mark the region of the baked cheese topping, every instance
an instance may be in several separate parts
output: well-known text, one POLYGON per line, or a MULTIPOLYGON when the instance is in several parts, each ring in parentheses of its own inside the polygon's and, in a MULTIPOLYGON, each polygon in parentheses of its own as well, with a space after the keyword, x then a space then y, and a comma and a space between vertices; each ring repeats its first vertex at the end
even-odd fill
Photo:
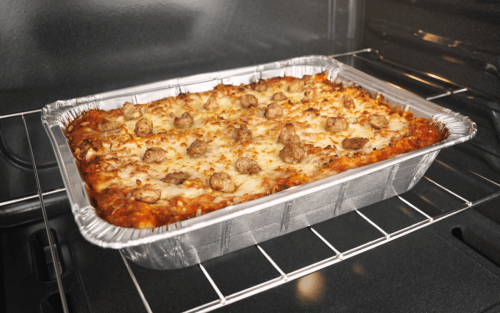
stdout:
POLYGON ((349 87, 328 81, 324 74, 297 79, 292 77, 274 78, 249 85, 231 86, 219 85, 214 90, 198 93, 189 93, 144 104, 125 103, 122 109, 109 111, 91 110, 71 122, 67 128, 67 136, 84 180, 99 215, 110 223, 124 227, 146 228, 155 227, 198 216, 224 207, 258 198, 294 186, 317 180, 343 171, 389 158, 395 155, 427 146, 442 140, 441 132, 423 119, 413 119, 411 115, 385 104, 381 95, 374 98, 360 87, 349 87))

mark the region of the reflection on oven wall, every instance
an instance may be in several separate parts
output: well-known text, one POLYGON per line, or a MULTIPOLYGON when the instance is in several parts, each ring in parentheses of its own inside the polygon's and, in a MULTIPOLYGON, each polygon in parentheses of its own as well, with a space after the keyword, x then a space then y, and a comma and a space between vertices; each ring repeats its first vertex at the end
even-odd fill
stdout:
POLYGON ((482 2, 468 0, 464 1, 442 0, 437 1, 417 0, 398 1, 387 0, 383 1, 367 1, 366 5, 364 27, 364 46, 375 48, 381 51, 385 58, 412 68, 476 89, 485 93, 500 97, 500 76, 498 70, 500 66, 500 45, 500 35, 498 24, 498 17, 500 13, 500 7, 495 3, 486 1, 482 2))
POLYGON ((4 4, 0 16, 1 55, 10 62, 4 63, 0 80, 0 91, 6 102, 17 103, 17 107, 1 105, 0 114, 37 108, 51 102, 165 79, 262 63, 310 54, 332 54, 360 47, 362 15, 364 2, 356 0, 304 1, 232 1, 224 0, 202 1, 154 1, 139 3, 135 1, 108 1, 104 3, 80 0, 69 3, 31 3, 20 1, 4 4))

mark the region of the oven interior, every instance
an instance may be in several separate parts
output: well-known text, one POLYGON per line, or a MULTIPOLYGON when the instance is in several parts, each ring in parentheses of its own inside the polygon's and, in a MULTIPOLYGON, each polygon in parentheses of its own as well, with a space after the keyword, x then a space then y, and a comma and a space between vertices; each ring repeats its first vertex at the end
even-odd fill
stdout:
POLYGON ((74 4, 29 4, 21 2, 2 4, 1 52, 5 59, 0 76, 0 217, 1 254, 0 259, 0 312, 65 312, 64 301, 69 312, 158 312, 249 311, 344 311, 365 312, 382 311, 497 312, 500 308, 500 100, 498 7, 488 2, 459 1, 361 1, 355 0, 250 2, 248 1, 185 1, 153 2, 146 4, 113 1, 101 4, 78 1, 74 4), (478 125, 478 133, 471 141, 442 150, 421 181, 409 192, 310 227, 182 270, 158 271, 142 268, 126 260, 119 251, 97 247, 84 240, 76 227, 50 143, 40 121, 40 108, 47 103, 159 80, 274 61, 309 54, 332 55, 346 64, 471 118, 478 125), (43 217, 42 203, 47 214, 52 250, 43 217))

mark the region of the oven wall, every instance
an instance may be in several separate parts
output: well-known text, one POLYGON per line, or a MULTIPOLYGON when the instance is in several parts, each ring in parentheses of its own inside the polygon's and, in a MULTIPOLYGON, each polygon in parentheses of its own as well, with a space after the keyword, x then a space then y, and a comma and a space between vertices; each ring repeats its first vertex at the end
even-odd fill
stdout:
POLYGON ((193 1, 93 1, 81 0, 68 2, 20 0, 0 4, 0 53, 4 61, 0 73, 0 114, 38 108, 52 101, 76 97, 175 77, 250 65, 310 54, 330 54, 356 48, 361 44, 362 19, 364 1, 353 0, 275 1, 232 1, 227 0, 193 1))
POLYGON ((384 58, 423 72, 439 76, 495 97, 500 98, 500 6, 493 1, 453 0, 408 0, 402 1, 385 0, 381 1, 367 1, 365 12, 363 47, 371 47, 380 51, 384 58))

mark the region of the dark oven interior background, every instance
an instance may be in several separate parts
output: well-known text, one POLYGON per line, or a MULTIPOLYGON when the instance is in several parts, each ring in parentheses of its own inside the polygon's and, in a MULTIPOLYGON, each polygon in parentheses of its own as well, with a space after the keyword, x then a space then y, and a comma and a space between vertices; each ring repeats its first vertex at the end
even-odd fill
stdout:
MULTIPOLYGON (((330 55, 365 49, 357 53, 339 57, 340 61, 472 118, 478 125, 478 134, 471 142, 441 151, 426 176, 472 202, 473 208, 406 236, 297 280, 224 307, 221 311, 322 311, 365 312, 381 311, 500 312, 500 214, 498 193, 500 189, 500 5, 489 1, 362 1, 358 0, 288 1, 108 1, 36 2, 23 0, 3 2, 0 6, 0 195, 0 312, 61 312, 59 295, 44 227, 23 119, 30 137, 50 224, 60 257, 63 283, 70 310, 74 312, 145 312, 144 305, 118 252, 98 248, 85 241, 76 229, 54 156, 37 111, 46 103, 172 78, 262 63, 310 54, 330 55), (14 113, 36 110, 22 116, 14 113)), ((152 311, 180 312, 219 299, 198 267, 174 271, 151 271, 130 264, 152 311)), ((205 267, 224 294, 231 294, 279 276, 257 250, 253 247, 204 263, 205 267)), ((306 229, 261 244, 283 270, 290 272, 331 256, 331 251, 306 229)), ((360 222, 355 215, 348 214, 316 226, 338 249, 349 250, 381 235, 360 222)), ((425 180, 403 196, 431 216, 438 216, 462 204, 425 180)), ((387 229, 396 230, 419 220, 405 207, 391 199, 360 210, 387 229)))

